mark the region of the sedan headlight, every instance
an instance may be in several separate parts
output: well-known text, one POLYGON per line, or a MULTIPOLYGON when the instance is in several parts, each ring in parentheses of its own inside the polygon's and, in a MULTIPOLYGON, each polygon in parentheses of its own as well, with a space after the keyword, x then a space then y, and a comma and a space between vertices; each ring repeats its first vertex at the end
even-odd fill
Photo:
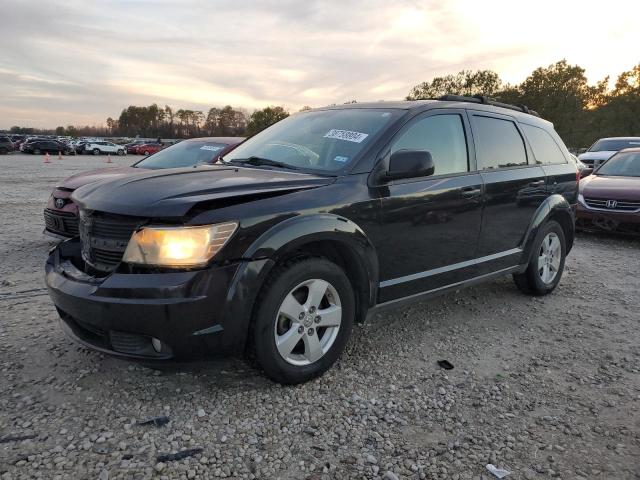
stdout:
POLYGON ((581 204, 586 205, 585 202, 583 194, 580 193, 578 196, 578 200, 581 204))
POLYGON ((129 241, 123 257, 123 261, 131 264, 148 265, 168 267, 196 267, 206 265, 225 245, 237 228, 238 224, 233 222, 213 225, 176 227, 146 227, 134 233, 129 241))

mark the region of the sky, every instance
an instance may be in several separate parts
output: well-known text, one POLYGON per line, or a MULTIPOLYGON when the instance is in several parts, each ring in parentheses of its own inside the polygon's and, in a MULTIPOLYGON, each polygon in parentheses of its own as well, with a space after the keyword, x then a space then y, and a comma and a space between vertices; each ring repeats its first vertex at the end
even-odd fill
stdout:
POLYGON ((155 104, 206 111, 229 104, 250 111, 270 105, 281 105, 293 112, 306 105, 315 107, 352 100, 367 101, 403 99, 414 85, 437 76, 469 69, 493 69, 506 82, 519 83, 538 66, 546 66, 564 58, 585 68, 588 79, 593 83, 607 75, 614 77, 640 63, 640 0, 579 1, 567 0, 390 0, 173 0, 167 1, 81 0, 0 0, 0 129, 15 125, 50 128, 60 125, 103 125, 107 117, 117 118, 126 106, 155 104))

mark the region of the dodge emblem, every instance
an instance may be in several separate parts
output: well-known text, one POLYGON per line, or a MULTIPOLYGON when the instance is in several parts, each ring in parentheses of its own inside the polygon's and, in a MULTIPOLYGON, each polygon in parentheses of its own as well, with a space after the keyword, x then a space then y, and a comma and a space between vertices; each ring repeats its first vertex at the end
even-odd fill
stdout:
POLYGON ((61 198, 56 198, 54 202, 56 208, 61 209, 63 208, 65 204, 65 200, 61 198))

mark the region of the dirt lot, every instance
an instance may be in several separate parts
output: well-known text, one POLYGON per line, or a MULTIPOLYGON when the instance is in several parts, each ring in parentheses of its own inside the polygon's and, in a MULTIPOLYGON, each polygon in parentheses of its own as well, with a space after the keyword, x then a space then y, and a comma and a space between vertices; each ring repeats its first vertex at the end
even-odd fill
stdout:
MULTIPOLYGON (((104 157, 66 157, 44 166, 40 157, 13 155, 0 157, 2 204, 0 220, 0 479, 89 479, 137 478, 382 479, 494 479, 484 467, 488 462, 512 472, 508 479, 640 479, 640 279, 640 241, 606 236, 580 235, 568 260, 563 280, 555 293, 545 298, 530 298, 519 293, 509 278, 382 314, 357 329, 340 364, 319 380, 297 387, 281 387, 270 382, 240 360, 182 365, 160 372, 104 356, 78 346, 63 336, 53 307, 43 287, 43 262, 52 243, 41 235, 43 206, 56 181, 76 171, 106 166, 104 157), (137 425, 139 420, 164 415, 170 419, 165 426, 137 425), (199 448, 184 460, 170 460, 160 455, 199 448), (437 360, 448 359, 456 368, 446 371, 437 366, 437 360)), ((117 164, 132 163, 132 157, 115 158, 117 164)))

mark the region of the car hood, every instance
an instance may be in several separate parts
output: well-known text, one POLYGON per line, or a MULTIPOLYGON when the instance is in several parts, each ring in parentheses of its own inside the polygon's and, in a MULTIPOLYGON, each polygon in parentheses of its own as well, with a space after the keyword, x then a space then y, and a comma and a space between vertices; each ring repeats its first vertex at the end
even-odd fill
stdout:
POLYGON ((76 174, 65 179, 57 185, 66 189, 73 190, 93 182, 104 180, 109 180, 128 175, 139 173, 145 170, 128 166, 126 167, 119 167, 105 168, 76 174))
POLYGON ((592 175, 585 178, 580 181, 580 193, 587 198, 592 198, 618 200, 640 201, 640 177, 621 177, 597 175, 592 175))
POLYGON ((582 161, 585 160, 607 160, 617 152, 615 151, 598 151, 596 152, 586 152, 579 155, 578 159, 582 161))
POLYGON ((72 199, 82 208, 124 215, 162 218, 183 217, 198 203, 207 202, 234 197, 250 196, 270 192, 280 192, 285 193, 329 184, 335 181, 335 177, 326 177, 303 173, 268 169, 233 167, 218 165, 175 169, 147 170, 141 173, 108 180, 91 183, 80 188, 73 193, 72 199))

